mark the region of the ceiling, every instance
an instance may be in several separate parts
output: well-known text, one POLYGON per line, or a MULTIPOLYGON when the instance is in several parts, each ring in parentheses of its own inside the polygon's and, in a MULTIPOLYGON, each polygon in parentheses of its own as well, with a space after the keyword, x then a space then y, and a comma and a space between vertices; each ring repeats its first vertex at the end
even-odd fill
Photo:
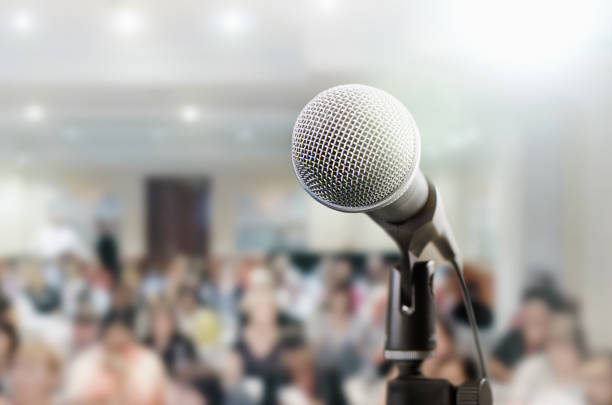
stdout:
POLYGON ((536 94, 544 86, 551 97, 564 94, 557 85, 578 80, 569 73, 588 68, 603 59, 601 50, 609 50, 609 32, 598 23, 611 13, 604 1, 576 2, 578 9, 561 8, 566 17, 549 17, 549 21, 581 34, 588 25, 590 37, 572 38, 571 47, 555 49, 544 36, 534 49, 522 55, 506 41, 505 31, 495 31, 495 24, 503 22, 521 33, 530 23, 534 29, 522 44, 533 43, 541 20, 522 16, 520 8, 491 9, 484 0, 404 1, 313 0, 240 2, 188 0, 111 1, 107 0, 3 0, 0 9, 0 166, 18 170, 29 167, 132 168, 142 170, 208 170, 286 162, 292 124, 301 107, 319 91, 337 84, 355 82, 377 85, 393 93, 413 111, 430 151, 471 144, 497 123, 493 117, 529 112, 534 103, 540 107, 550 102, 536 94), (529 101, 518 111, 506 107, 529 94, 529 101), (506 21, 513 16, 519 16, 515 26, 506 21), (492 32, 494 43, 481 40, 492 32))

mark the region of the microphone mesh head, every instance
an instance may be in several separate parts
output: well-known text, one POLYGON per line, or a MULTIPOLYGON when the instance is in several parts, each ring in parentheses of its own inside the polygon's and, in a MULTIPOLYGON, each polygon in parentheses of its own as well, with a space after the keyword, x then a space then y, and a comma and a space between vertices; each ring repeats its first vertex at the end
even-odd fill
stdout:
POLYGON ((406 187, 413 172, 417 170, 420 151, 419 131, 410 113, 397 99, 382 90, 362 85, 345 85, 329 89, 319 94, 305 106, 295 123, 292 140, 292 158, 295 171, 304 188, 316 199, 328 206, 343 211, 365 211, 381 207, 393 201, 406 187))

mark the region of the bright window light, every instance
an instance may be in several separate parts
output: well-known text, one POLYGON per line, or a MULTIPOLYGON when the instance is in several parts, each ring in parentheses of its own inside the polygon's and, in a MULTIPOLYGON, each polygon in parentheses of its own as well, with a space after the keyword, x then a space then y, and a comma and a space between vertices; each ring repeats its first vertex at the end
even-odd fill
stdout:
POLYGON ((140 11, 133 9, 118 9, 111 15, 111 24, 113 31, 117 34, 124 36, 133 36, 142 33, 146 27, 146 20, 144 15, 140 11))
POLYGON ((460 42, 459 47, 470 51, 473 57, 512 67, 525 67, 529 69, 555 67, 583 50, 586 43, 597 37, 597 31, 601 26, 603 0, 517 0, 509 1, 467 0, 463 1, 455 0, 452 7, 448 8, 453 38, 460 42))
POLYGON ((46 115, 45 110, 41 106, 36 104, 33 104, 26 107, 23 112, 23 117, 26 121, 31 122, 38 122, 44 119, 46 115))
POLYGON ((183 122, 188 123, 193 123, 199 120, 200 118, 200 111, 196 106, 190 105, 186 105, 181 108, 180 113, 180 117, 183 122))
POLYGON ((15 13, 12 17, 11 24, 12 27, 16 32, 25 34, 33 31, 34 27, 34 18, 30 12, 26 11, 20 11, 15 13))

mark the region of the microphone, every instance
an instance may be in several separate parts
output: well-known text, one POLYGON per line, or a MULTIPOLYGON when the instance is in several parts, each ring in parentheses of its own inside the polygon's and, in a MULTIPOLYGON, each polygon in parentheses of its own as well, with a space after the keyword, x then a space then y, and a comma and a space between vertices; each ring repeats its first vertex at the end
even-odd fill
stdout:
POLYGON ((427 180, 419 168, 420 154, 420 134, 413 117, 403 104, 386 92, 369 86, 352 84, 334 87, 319 93, 303 108, 296 121, 293 131, 291 151, 294 170, 301 184, 312 197, 324 205, 343 212, 365 212, 388 232, 400 247, 404 259, 430 259, 421 255, 430 241, 437 249, 437 253, 449 262, 458 261, 458 250, 435 188, 427 180))
POLYGON ((369 86, 351 84, 334 87, 319 93, 301 111, 294 126, 291 145, 292 163, 298 179, 306 191, 315 199, 324 205, 339 211, 366 213, 393 238, 401 250, 402 258, 399 266, 391 273, 385 358, 399 363, 400 377, 388 384, 387 405, 415 403, 474 405, 490 405, 492 401, 490 388, 486 376, 486 368, 477 330, 473 309, 462 272, 458 249, 446 218, 437 190, 425 177, 419 169, 420 153, 420 133, 412 116, 402 103, 386 92, 369 86), (455 389, 446 381, 434 380, 424 383, 419 370, 421 362, 431 354, 435 345, 434 330, 434 312, 430 281, 433 270, 432 263, 424 248, 431 244, 436 248, 440 256, 452 265, 458 276, 479 359, 480 381, 467 383, 455 389))
POLYGON ((412 115, 397 99, 383 91, 369 86, 352 84, 334 87, 320 93, 303 108, 295 124, 292 140, 292 157, 294 170, 299 180, 308 193, 323 205, 343 212, 367 212, 392 223, 402 222, 420 211, 426 203, 428 195, 428 183, 419 168, 420 154, 420 134, 412 115))

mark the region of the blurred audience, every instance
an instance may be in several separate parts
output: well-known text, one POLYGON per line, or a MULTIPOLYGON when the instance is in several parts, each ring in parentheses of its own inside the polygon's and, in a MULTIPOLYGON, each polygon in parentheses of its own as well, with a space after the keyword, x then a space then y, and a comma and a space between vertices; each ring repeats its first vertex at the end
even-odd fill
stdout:
MULTIPOLYGON (((54 256, 7 259, 0 261, 0 277, 3 282, 0 297, 0 402, 9 404, 262 405, 384 405, 386 381, 398 372, 383 356, 387 300, 387 279, 392 262, 380 256, 338 255, 300 261, 288 254, 217 257, 207 260, 179 255, 167 261, 131 260, 108 269, 110 261, 65 252, 54 256), (47 278, 45 269, 54 269, 54 278, 47 278)), ((498 405, 612 405, 612 357, 606 354, 589 355, 580 327, 580 317, 575 305, 549 280, 530 285, 508 329, 494 336, 494 284, 488 269, 474 264, 466 274, 481 326, 495 342, 487 355, 498 405)), ((437 349, 421 366, 426 377, 446 379, 456 385, 477 377, 472 340, 466 337, 466 316, 454 275, 441 271, 433 283, 438 305, 437 349)))

